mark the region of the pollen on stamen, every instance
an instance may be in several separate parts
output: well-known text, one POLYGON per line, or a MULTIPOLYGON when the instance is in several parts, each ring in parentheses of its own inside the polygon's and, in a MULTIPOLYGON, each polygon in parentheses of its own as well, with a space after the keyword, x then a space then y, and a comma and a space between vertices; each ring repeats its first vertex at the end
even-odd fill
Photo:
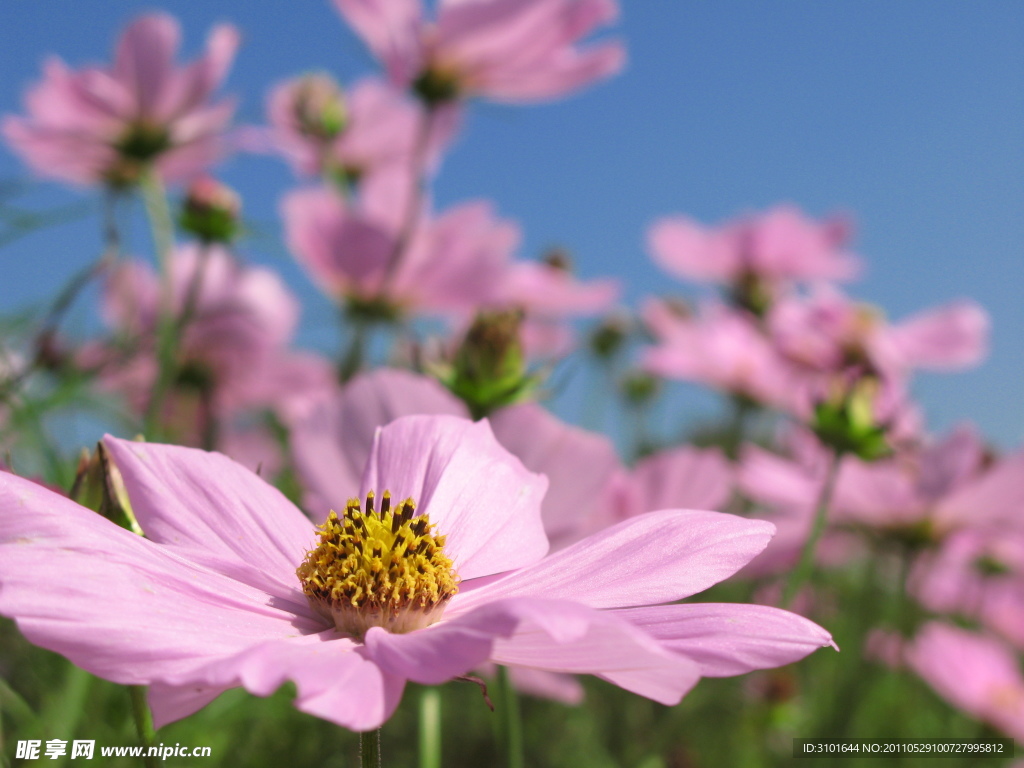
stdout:
POLYGON ((434 534, 427 514, 414 517, 416 502, 409 497, 392 511, 390 491, 385 491, 381 497, 379 511, 375 511, 375 493, 367 493, 365 512, 358 498, 348 500, 341 518, 332 510, 323 525, 319 526, 319 545, 308 553, 296 572, 311 606, 343 632, 361 639, 369 627, 378 626, 396 633, 408 632, 438 622, 449 600, 458 592, 458 579, 451 560, 444 553, 445 535, 434 534))

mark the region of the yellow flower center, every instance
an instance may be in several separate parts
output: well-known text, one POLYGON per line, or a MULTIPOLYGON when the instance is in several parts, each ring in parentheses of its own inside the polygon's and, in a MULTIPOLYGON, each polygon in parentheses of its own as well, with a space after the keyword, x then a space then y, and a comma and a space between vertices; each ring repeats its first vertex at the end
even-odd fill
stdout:
POLYGON ((458 578, 451 559, 443 553, 445 535, 434 535, 427 515, 414 516, 416 503, 410 497, 392 511, 390 492, 384 491, 379 512, 374 509, 375 497, 372 491, 367 494, 365 512, 356 497, 348 501, 342 518, 332 510, 324 524, 318 527, 320 544, 308 553, 296 572, 311 606, 343 632, 361 639, 370 627, 379 626, 397 634, 429 626, 439 620, 448 602, 458 592, 458 578))

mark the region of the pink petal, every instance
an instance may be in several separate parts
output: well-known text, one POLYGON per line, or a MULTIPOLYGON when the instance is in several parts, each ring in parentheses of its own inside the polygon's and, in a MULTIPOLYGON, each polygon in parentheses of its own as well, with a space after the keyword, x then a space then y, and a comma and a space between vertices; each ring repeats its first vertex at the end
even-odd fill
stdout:
POLYGON ((346 293, 365 295, 375 292, 394 244, 389 231, 348 208, 334 193, 326 189, 307 189, 290 193, 282 200, 281 211, 284 222, 287 246, 300 263, 330 296, 337 298, 346 293))
POLYGON ((420 36, 423 12, 419 0, 334 0, 334 5, 347 22, 353 27, 377 58, 384 64, 393 82, 399 85, 406 85, 418 72, 422 59, 420 36))
POLYGON ((615 448, 606 437, 565 424, 537 404, 525 404, 500 410, 489 418, 497 440, 521 460, 528 469, 546 475, 550 483, 542 508, 545 529, 551 539, 583 533, 589 517, 596 515, 607 480, 620 465, 615 448))
POLYGON ((937 522, 948 526, 1009 525, 1020 527, 1020 514, 1024 506, 1024 450, 1000 460, 986 472, 971 482, 964 484, 938 503, 934 513, 937 522))
POLYGON ((167 546, 186 557, 243 582, 281 594, 292 594, 299 588, 295 570, 315 542, 315 531, 309 520, 278 491, 249 470, 222 455, 184 447, 155 445, 122 440, 107 436, 105 442, 123 476, 136 517, 149 539, 167 546))
POLYGON ((919 485, 921 494, 930 499, 937 499, 962 485, 979 472, 985 457, 985 445, 976 428, 969 424, 961 424, 947 435, 943 440, 923 451, 921 456, 919 485))
POLYGON ((600 532, 551 555, 540 562, 471 592, 455 597, 449 610, 466 610, 487 600, 522 595, 541 595, 546 598, 571 600, 596 608, 610 608, 657 604, 680 599, 704 590, 736 572, 765 548, 775 529, 771 523, 721 513, 689 510, 665 510, 632 518, 600 532))
POLYGON ((812 622, 790 612, 766 606, 745 604, 710 604, 686 604, 633 608, 614 612, 619 616, 650 634, 671 651, 682 654, 699 664, 701 676, 716 677, 739 675, 757 669, 773 668, 795 662, 817 649, 832 644, 831 634, 812 622))
POLYGON ((314 518, 325 516, 330 509, 342 509, 347 500, 357 494, 361 474, 371 450, 376 430, 402 416, 418 414, 445 414, 468 417, 465 406, 433 379, 398 369, 378 369, 351 379, 339 395, 319 403, 313 411, 292 423, 290 433, 295 463, 307 489, 306 503, 314 518))
POLYGON ((339 635, 332 629, 316 635, 288 638, 253 646, 232 657, 216 661, 174 683, 179 684, 194 683, 206 690, 239 686, 258 696, 268 696, 289 680, 297 687, 295 705, 299 709, 355 731, 374 730, 389 718, 400 700, 404 685, 404 679, 387 673, 369 658, 365 648, 339 635))
POLYGON ((241 35, 237 28, 229 24, 221 24, 214 28, 208 37, 206 53, 183 71, 176 74, 165 93, 160 106, 161 115, 168 119, 177 118, 201 106, 209 97, 225 77, 232 63, 239 45, 241 35))
POLYGON ((665 651, 653 638, 612 613, 592 610, 574 603, 551 600, 533 600, 528 613, 522 614, 520 624, 511 637, 496 639, 491 657, 496 663, 573 674, 594 674, 625 689, 667 705, 675 705, 700 678, 697 665, 685 657, 665 651))
POLYGON ((405 416, 378 431, 364 474, 360 494, 361 498, 370 490, 380 493, 389 489, 396 499, 415 498, 418 514, 429 514, 436 530, 447 537, 445 551, 454 561, 456 570, 464 580, 523 567, 542 558, 549 545, 541 520, 541 502, 548 485, 546 478, 528 472, 519 461, 497 443, 487 422, 474 423, 451 416, 405 416))
POLYGON ((921 367, 943 369, 958 369, 974 366, 982 360, 987 352, 989 329, 989 319, 987 313, 975 302, 961 301, 933 310, 920 313, 888 330, 887 340, 903 365, 910 367, 921 367))
POLYGON ((192 684, 176 686, 158 682, 150 685, 147 692, 148 701, 156 728, 161 728, 165 725, 192 715, 210 703, 229 687, 211 687, 200 684, 192 684))
POLYGON ((366 633, 365 642, 368 655, 388 673, 423 684, 438 684, 467 673, 488 660, 496 637, 509 637, 518 624, 535 609, 536 603, 530 599, 520 598, 486 604, 474 610, 424 629, 405 634, 392 634, 381 628, 372 628, 366 633))
POLYGON ((124 684, 143 684, 188 673, 211 659, 231 654, 267 639, 318 631, 324 626, 312 614, 297 587, 292 596, 272 595, 185 560, 172 550, 132 534, 92 512, 28 480, 0 472, 0 612, 15 619, 29 641, 63 655, 91 673, 124 684))
POLYGON ((736 251, 729 239, 712 230, 710 231, 688 218, 679 216, 658 220, 647 233, 648 247, 656 264, 666 271, 684 279, 705 280, 719 282, 725 282, 735 277, 739 267, 736 251))
POLYGON ((180 32, 178 24, 174 18, 167 14, 160 13, 143 16, 131 24, 125 31, 118 44, 114 72, 117 79, 126 84, 133 93, 138 117, 157 118, 156 109, 173 76, 174 58, 179 44, 180 32))
POLYGON ((483 81, 482 88, 490 98, 511 103, 518 103, 559 98, 599 80, 616 74, 622 70, 626 62, 625 47, 615 41, 603 44, 591 46, 579 52, 571 51, 561 54, 534 71, 490 77, 483 81))

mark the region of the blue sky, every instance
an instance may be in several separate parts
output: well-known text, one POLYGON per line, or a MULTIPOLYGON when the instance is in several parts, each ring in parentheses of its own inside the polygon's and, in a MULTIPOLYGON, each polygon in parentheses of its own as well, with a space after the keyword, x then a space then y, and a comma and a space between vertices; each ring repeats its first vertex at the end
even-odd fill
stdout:
MULTIPOLYGON (((627 284, 627 300, 679 288, 651 266, 643 247, 644 229, 658 216, 679 211, 711 223, 787 200, 816 215, 848 210, 858 223, 856 249, 868 263, 867 277, 850 288, 855 295, 881 304, 893 318, 958 297, 974 297, 993 315, 992 353, 984 365, 966 374, 921 376, 914 388, 936 429, 970 417, 997 443, 1014 447, 1024 439, 1024 301, 1024 3, 846 0, 767 2, 630 2, 613 34, 627 42, 630 63, 623 75, 565 101, 526 108, 475 104, 434 188, 439 207, 478 196, 494 199, 501 214, 519 221, 525 233, 524 257, 554 243, 569 247, 583 275, 616 274, 627 284)), ((325 0, 293 3, 189 2, 160 5, 182 19, 186 53, 195 54, 213 22, 231 20, 243 29, 244 43, 225 91, 240 95, 242 122, 261 121, 265 90, 273 82, 310 69, 329 69, 344 81, 374 71, 374 63, 325 0)), ((154 5, 127 0, 37 0, 6 4, 0 15, 0 113, 19 112, 21 96, 47 53, 57 53, 73 65, 107 60, 122 23, 154 5)), ((99 245, 96 222, 84 221, 39 232, 0 249, 5 285, 0 312, 24 308, 53 295, 63 276, 92 259, 99 245)), ((247 217, 276 233, 277 201, 295 181, 287 167, 272 158, 246 156, 228 162, 222 175, 244 194, 247 217)), ((252 259, 275 264, 304 302, 305 343, 332 349, 334 312, 281 250, 266 239, 250 244, 252 259)), ((25 198, 32 205, 49 208, 85 198, 46 182, 25 198)), ((0 179, 25 178, 26 172, 11 154, 0 149, 0 179)), ((149 243, 141 230, 130 239, 141 252, 149 243)), ((691 407, 703 407, 704 399, 683 399, 691 407)))

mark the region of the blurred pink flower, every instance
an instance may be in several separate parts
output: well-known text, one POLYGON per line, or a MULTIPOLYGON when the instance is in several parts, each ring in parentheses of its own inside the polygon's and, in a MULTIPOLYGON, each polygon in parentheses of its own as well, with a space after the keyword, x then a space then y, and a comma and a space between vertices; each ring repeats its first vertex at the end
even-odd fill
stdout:
MULTIPOLYGON (((963 425, 938 442, 922 447, 904 447, 894 457, 869 463, 848 455, 843 458, 829 508, 829 526, 818 552, 823 562, 834 565, 847 559, 858 550, 851 536, 854 531, 886 536, 914 547, 938 544, 958 531, 972 530, 996 532, 1000 535, 1023 531, 1018 513, 1024 503, 1024 452, 990 463, 974 429, 963 425)), ((752 444, 743 447, 739 483, 746 495, 771 510, 768 517, 779 530, 763 557, 757 559, 751 568, 775 570, 793 565, 810 529, 826 471, 829 452, 805 431, 791 431, 786 440, 790 456, 777 455, 752 444)), ((957 580, 958 569, 946 575, 957 580)))
POLYGON ((916 598, 931 611, 966 617, 981 622, 984 626, 1012 642, 1019 649, 1024 649, 1024 531, 1008 529, 1005 525, 986 528, 960 530, 950 535, 934 552, 930 552, 920 559, 911 575, 911 589, 916 598))
POLYGON ((989 323, 987 314, 981 307, 970 301, 961 301, 915 315, 897 324, 889 324, 877 308, 851 300, 833 287, 820 287, 808 298, 791 295, 774 305, 768 319, 771 336, 783 354, 795 363, 813 371, 830 373, 854 367, 866 373, 902 380, 914 369, 958 370, 976 365, 986 355, 989 323))
POLYGON ((224 134, 234 111, 233 101, 210 102, 211 95, 226 75, 239 41, 237 29, 228 25, 217 26, 211 33, 205 55, 183 68, 176 68, 174 60, 181 34, 177 22, 167 14, 151 14, 135 20, 125 31, 118 44, 113 67, 89 67, 74 72, 56 57, 46 64, 44 79, 26 95, 27 117, 8 116, 2 124, 3 135, 15 151, 39 173, 78 184, 108 183, 117 187, 135 182, 143 168, 151 162, 166 181, 181 181, 207 169, 226 150, 224 134))
MULTIPOLYGON (((122 684, 147 685, 157 727, 191 714, 232 686, 266 697, 288 680, 295 682, 297 708, 354 730, 373 730, 390 717, 408 680, 431 686, 464 674, 486 662, 566 673, 590 673, 661 703, 674 704, 703 676, 733 675, 792 662, 831 642, 828 632, 797 615, 756 605, 664 604, 697 593, 732 574, 762 549, 773 531, 769 524, 711 512, 670 510, 639 516, 548 557, 539 506, 547 481, 529 472, 496 443, 487 425, 449 417, 409 417, 379 430, 358 490, 367 508, 347 507, 344 519, 391 550, 393 564, 407 558, 393 531, 424 540, 432 569, 422 578, 444 587, 443 597, 424 607, 426 591, 379 614, 364 598, 335 597, 335 590, 366 573, 341 558, 307 559, 316 537, 308 519, 276 490, 225 457, 192 449, 105 439, 121 473, 145 540, 29 481, 0 474, 0 612, 15 619, 28 640, 66 656, 90 672, 122 684), (373 514, 369 492, 386 490, 419 503, 373 514)), ((322 534, 338 547, 355 547, 356 536, 337 527, 322 534)))
POLYGON ((795 393, 793 371, 781 358, 750 316, 718 304, 705 305, 698 316, 682 316, 660 300, 650 298, 642 308, 643 319, 657 340, 657 345, 646 350, 641 359, 642 367, 652 373, 668 378, 697 382, 766 405, 787 410, 792 410, 795 393))
POLYGON ((853 278, 860 270, 860 260, 843 249, 848 239, 848 227, 843 219, 833 218, 820 223, 808 218, 797 207, 781 205, 760 214, 749 215, 716 228, 709 229, 683 216, 667 217, 656 222, 648 231, 648 246, 656 263, 668 272, 685 279, 716 282, 735 289, 746 281, 759 280, 773 294, 786 284, 797 281, 842 280, 853 278))
POLYGON ((836 521, 866 526, 879 530, 915 530, 930 540, 937 541, 954 531, 971 528, 995 530, 1023 529, 1020 511, 1024 504, 1024 451, 992 462, 987 455, 979 436, 971 426, 965 425, 954 430, 943 439, 916 449, 904 450, 892 458, 869 463, 850 457, 845 460, 836 495, 836 521))
MULTIPOLYGON (((285 407, 286 402, 328 385, 332 378, 328 363, 310 353, 294 352, 287 349, 299 320, 299 304, 274 271, 259 267, 242 267, 223 247, 190 245, 178 248, 171 257, 172 307, 176 318, 189 313, 177 343, 178 370, 167 405, 167 420, 185 429, 180 437, 196 444, 197 438, 191 431, 204 417, 191 411, 208 407, 208 416, 222 421, 240 409, 251 407, 285 407)), ((90 367, 99 365, 103 386, 121 393, 137 412, 146 411, 157 374, 156 331, 160 300, 158 278, 148 265, 138 261, 126 261, 111 272, 105 285, 103 314, 116 335, 114 341, 87 350, 83 362, 90 367)))
POLYGON ((619 71, 624 61, 624 49, 615 41, 579 48, 574 45, 592 30, 615 19, 618 11, 613 0, 440 0, 436 22, 425 21, 420 0, 335 0, 335 5, 385 67, 392 81, 400 86, 413 86, 428 103, 439 103, 464 96, 481 96, 505 102, 524 102, 556 98, 619 71))
POLYGON ((1011 649, 992 638, 938 622, 932 622, 925 625, 904 651, 907 664, 952 705, 989 724, 1017 740, 1024 739, 1024 678, 1021 674, 1019 658, 1011 649))
POLYGON ((398 313, 464 314, 490 299, 520 236, 517 226, 495 216, 488 202, 465 203, 434 218, 424 217, 415 227, 401 258, 394 258, 402 246, 401 190, 374 178, 372 185, 361 190, 358 202, 348 202, 328 188, 300 190, 286 195, 282 207, 288 246, 302 265, 331 298, 352 304, 379 303, 398 313))

